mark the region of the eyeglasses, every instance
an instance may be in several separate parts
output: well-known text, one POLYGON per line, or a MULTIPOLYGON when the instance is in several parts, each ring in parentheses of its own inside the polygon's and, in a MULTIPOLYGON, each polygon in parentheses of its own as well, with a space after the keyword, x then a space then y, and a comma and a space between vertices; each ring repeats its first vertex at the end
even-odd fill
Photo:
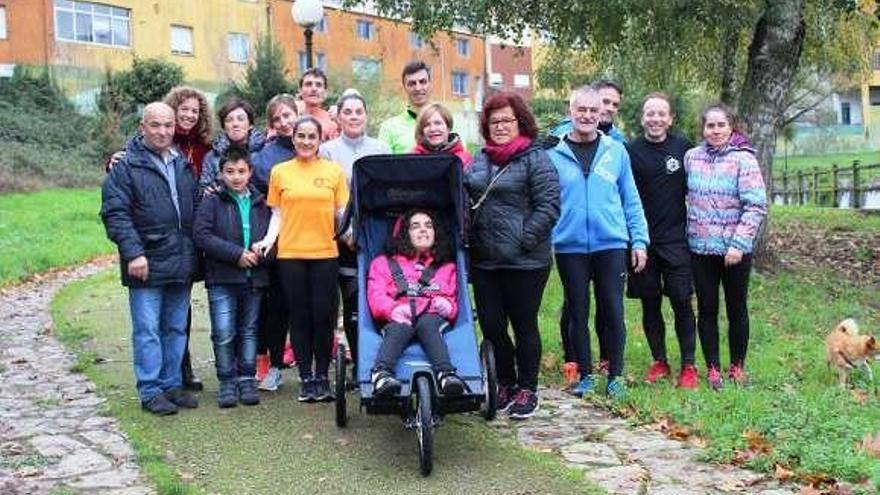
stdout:
POLYGON ((510 125, 517 122, 517 119, 514 117, 505 117, 507 118, 492 119, 488 121, 489 127, 494 127, 505 126, 510 125))

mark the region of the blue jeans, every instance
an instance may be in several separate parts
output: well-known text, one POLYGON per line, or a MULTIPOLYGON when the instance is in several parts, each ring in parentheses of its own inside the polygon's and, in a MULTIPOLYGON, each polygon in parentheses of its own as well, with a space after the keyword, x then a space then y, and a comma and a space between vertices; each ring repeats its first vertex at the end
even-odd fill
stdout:
POLYGON ((182 386, 181 365, 187 342, 186 330, 190 303, 191 284, 170 284, 156 287, 129 288, 129 300, 132 328, 133 361, 138 393, 141 400, 146 401, 162 393, 182 386))
POLYGON ((256 372, 257 335, 262 293, 261 289, 252 287, 248 284, 220 284, 207 287, 212 328, 211 332, 218 380, 222 382, 240 379, 254 379, 256 372))

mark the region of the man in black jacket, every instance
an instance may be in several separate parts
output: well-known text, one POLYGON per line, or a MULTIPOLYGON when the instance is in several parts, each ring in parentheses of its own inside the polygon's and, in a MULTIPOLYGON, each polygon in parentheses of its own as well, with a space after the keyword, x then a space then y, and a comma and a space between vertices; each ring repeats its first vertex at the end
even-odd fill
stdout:
POLYGON ((674 116, 670 98, 662 93, 651 93, 643 100, 641 122, 645 134, 627 145, 635 179, 647 218, 651 242, 646 268, 639 273, 631 273, 628 285, 628 297, 641 299, 643 312, 642 323, 655 362, 646 373, 645 380, 650 383, 671 376, 671 370, 667 360, 665 340, 665 325, 661 311, 662 295, 667 295, 672 306, 681 356, 681 368, 677 384, 680 388, 691 389, 696 388, 698 381, 694 360, 696 327, 694 312, 691 303, 692 288, 691 259, 686 238, 687 211, 685 205, 687 179, 684 167, 684 153, 693 146, 687 139, 669 132, 674 116))
POLYGON ((194 207, 197 200, 197 184, 185 161, 172 147, 175 124, 174 111, 165 103, 152 103, 146 106, 140 126, 141 135, 131 140, 127 146, 126 155, 111 170, 103 184, 101 214, 108 237, 117 245, 120 259, 122 284, 128 288, 132 327, 133 360, 138 392, 143 409, 158 415, 175 414, 179 407, 194 408, 198 405, 196 398, 182 389, 181 365, 186 346, 186 328, 191 286, 196 264, 195 250, 191 236, 194 207))

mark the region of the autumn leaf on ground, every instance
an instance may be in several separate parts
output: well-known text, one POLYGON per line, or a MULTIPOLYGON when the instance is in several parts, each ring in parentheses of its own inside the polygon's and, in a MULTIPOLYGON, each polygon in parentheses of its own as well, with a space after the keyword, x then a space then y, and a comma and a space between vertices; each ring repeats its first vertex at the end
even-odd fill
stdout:
POLYGON ((856 447, 872 456, 880 458, 880 433, 867 433, 863 438, 860 444, 856 447))
POLYGON ((792 470, 787 469, 779 464, 775 465, 774 475, 781 481, 785 481, 790 479, 794 474, 792 470))
POLYGON ((691 429, 685 426, 674 423, 672 419, 667 416, 660 419, 657 423, 657 429, 668 437, 680 441, 684 441, 691 437, 692 433, 691 429))
POLYGON ((824 495, 822 491, 810 485, 806 485, 801 487, 797 495, 824 495))
MULTIPOLYGON (((830 485, 835 482, 834 478, 824 473, 813 473, 802 476, 802 480, 807 483, 811 486, 815 487, 826 486, 830 485)), ((823 494, 826 492, 818 492, 823 494)))
POLYGON ((742 435, 746 441, 749 449, 760 454, 768 454, 772 449, 772 445, 762 433, 752 429, 746 429, 742 435))
POLYGON ((866 391, 861 389, 853 389, 851 392, 853 398, 857 403, 861 405, 865 405, 868 400, 868 395, 866 391))

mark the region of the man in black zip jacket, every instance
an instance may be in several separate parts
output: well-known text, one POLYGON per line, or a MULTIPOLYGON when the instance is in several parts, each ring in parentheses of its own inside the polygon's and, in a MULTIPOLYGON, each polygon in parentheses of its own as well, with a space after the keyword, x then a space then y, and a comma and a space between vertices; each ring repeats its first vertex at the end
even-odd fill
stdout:
POLYGON ((651 93, 643 100, 641 122, 645 134, 627 145, 633 171, 648 223, 651 242, 648 252, 648 261, 644 271, 629 274, 628 297, 641 299, 643 314, 643 326, 654 360, 646 375, 646 381, 650 383, 670 376, 671 372, 667 359, 665 340, 665 324, 661 312, 662 294, 668 295, 675 317, 675 328, 681 351, 681 369, 677 383, 680 388, 695 389, 699 381, 694 363, 696 331, 694 312, 691 303, 693 288, 689 252, 686 237, 687 214, 685 204, 687 178, 683 165, 685 152, 693 146, 686 138, 668 133, 674 118, 671 99, 663 93, 651 93))
POLYGON ((132 327, 133 360, 138 392, 144 410, 159 415, 175 414, 179 408, 195 408, 199 404, 194 396, 183 390, 181 367, 187 339, 186 330, 192 281, 196 268, 196 256, 191 234, 194 211, 198 198, 196 181, 185 160, 172 146, 175 124, 175 113, 167 104, 156 102, 145 107, 140 127, 142 135, 129 141, 125 155, 110 171, 103 184, 101 216, 108 236, 118 247, 122 284, 128 288, 132 327))

